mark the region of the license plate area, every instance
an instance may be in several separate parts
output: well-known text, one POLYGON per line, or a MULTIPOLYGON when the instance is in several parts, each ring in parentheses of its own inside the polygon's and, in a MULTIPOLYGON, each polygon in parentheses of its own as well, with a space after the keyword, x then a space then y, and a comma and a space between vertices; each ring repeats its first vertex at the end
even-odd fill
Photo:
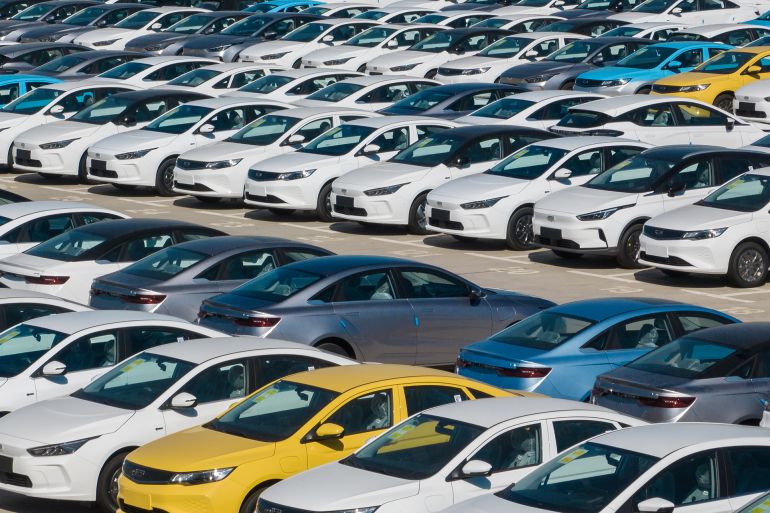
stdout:
POLYGON ((16 154, 17 158, 17 159, 30 160, 31 158, 31 151, 29 150, 24 150, 18 149, 16 154))
POLYGON ((647 244, 645 247, 645 253, 651 256, 663 258, 668 258, 668 248, 664 246, 661 246, 653 244, 647 244))
POLYGON ((103 171, 107 169, 106 165, 106 161, 100 160, 93 160, 92 158, 91 163, 91 169, 98 171, 103 171))
POLYGON ((7 473, 13 473, 13 458, 6 456, 0 455, 0 472, 7 473))
POLYGON ((431 217, 439 221, 450 221, 450 213, 448 210, 432 208, 431 211, 431 217))
POLYGON ((744 102, 739 102, 738 109, 744 111, 755 111, 756 107, 754 103, 744 102))
POLYGON ((562 237, 562 232, 560 229, 556 229, 547 227, 540 227, 540 236, 544 238, 556 240, 560 240, 562 237))
POLYGON ((354 198, 345 196, 337 196, 336 199, 336 204, 341 207, 351 208, 354 207, 354 198))

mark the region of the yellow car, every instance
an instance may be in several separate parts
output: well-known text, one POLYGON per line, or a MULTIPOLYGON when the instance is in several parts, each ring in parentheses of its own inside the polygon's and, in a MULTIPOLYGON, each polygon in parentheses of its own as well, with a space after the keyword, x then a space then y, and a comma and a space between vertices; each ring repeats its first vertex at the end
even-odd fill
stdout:
POLYGON ((154 441, 130 453, 125 461, 119 483, 119 502, 122 513, 146 513, 162 511, 170 513, 253 513, 260 493, 268 486, 306 469, 339 459, 351 453, 370 439, 415 413, 437 405, 476 398, 538 394, 512 393, 443 371, 403 365, 363 364, 336 368, 329 368, 295 374, 268 385, 234 406, 213 421, 154 441))
POLYGON ((723 52, 707 61, 691 71, 672 75, 656 81, 652 86, 652 94, 671 95, 699 100, 712 104, 722 109, 732 113, 734 94, 737 89, 753 81, 770 78, 770 46, 740 48, 723 52))

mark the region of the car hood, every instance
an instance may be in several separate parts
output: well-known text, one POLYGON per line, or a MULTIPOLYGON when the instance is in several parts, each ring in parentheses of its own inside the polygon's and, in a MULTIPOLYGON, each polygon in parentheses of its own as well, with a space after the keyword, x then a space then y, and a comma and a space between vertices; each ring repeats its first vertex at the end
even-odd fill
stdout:
POLYGON ((638 194, 603 190, 579 186, 569 188, 552 194, 537 202, 536 210, 551 211, 579 215, 609 208, 635 204, 638 194))
POLYGON ((345 58, 350 58, 365 54, 372 49, 349 45, 341 45, 339 46, 331 47, 319 49, 312 52, 305 56, 303 60, 310 61, 319 61, 323 62, 327 60, 333 60, 345 58))
POLYGON ((58 121, 56 122, 39 126, 27 131, 18 136, 15 142, 31 143, 37 145, 48 142, 52 142, 69 139, 75 139, 90 136, 96 133, 101 129, 103 125, 97 125, 72 121, 58 121))
POLYGON ((463 69, 468 69, 499 64, 507 60, 492 57, 478 56, 471 56, 469 57, 465 57, 451 61, 443 65, 444 68, 463 69))
POLYGON ((114 39, 118 39, 132 35, 135 31, 134 30, 117 28, 103 28, 88 32, 77 37, 75 41, 77 43, 91 43, 110 40, 114 39))
POLYGON ((111 136, 100 141, 91 147, 95 153, 101 150, 109 150, 118 153, 149 148, 158 148, 172 143, 178 136, 178 134, 167 134, 155 131, 138 129, 111 136))
POLYGON ((647 224, 659 228, 692 231, 705 229, 730 227, 750 221, 753 216, 753 212, 741 212, 697 205, 688 205, 662 214, 651 219, 647 224))
POLYGON ((434 168, 397 163, 392 163, 386 162, 366 166, 348 173, 336 180, 335 187, 362 187, 367 189, 377 187, 377 188, 406 183, 413 182, 421 179, 434 168))
POLYGON ((378 473, 358 469, 338 462, 335 462, 308 470, 292 477, 290 481, 272 486, 264 495, 265 500, 303 510, 348 510, 363 506, 378 506, 391 501, 412 497, 419 492, 419 481, 402 479, 378 473), (313 490, 312 494, 298 494, 296 490, 309 490, 313 490))
POLYGON ((251 38, 239 36, 219 35, 206 35, 204 36, 195 36, 185 42, 184 47, 188 49, 206 49, 224 45, 227 44, 238 44, 248 40, 251 38))
POLYGON ((435 56, 445 52, 435 53, 412 50, 404 50, 384 55, 372 60, 369 64, 371 66, 390 67, 424 62, 428 60, 432 60, 435 56))
POLYGON ((518 194, 531 184, 532 181, 489 174, 481 173, 452 180, 436 188, 430 194, 431 198, 450 198, 462 201, 480 200, 495 197, 518 194))
POLYGON ((16 114, 8 112, 0 112, 0 127, 11 127, 16 126, 21 124, 29 118, 29 116, 20 114, 16 114))
POLYGON ((249 157, 258 153, 265 153, 270 146, 257 146, 224 141, 208 145, 188 151, 182 154, 180 158, 205 162, 249 157))
POLYGON ((598 68, 590 70, 580 75, 579 78, 598 80, 611 80, 623 78, 645 78, 654 79, 661 72, 657 69, 640 69, 618 66, 610 66, 608 67, 598 68))
POLYGON ((280 172, 295 170, 303 170, 328 165, 332 165, 338 163, 342 157, 334 156, 328 156, 311 153, 297 152, 292 152, 287 154, 274 157, 264 160, 259 163, 258 169, 263 171, 280 172))
POLYGON ((140 465, 177 472, 194 471, 205 469, 234 467, 273 456, 275 452, 275 443, 259 441, 239 436, 224 433, 198 426, 165 437, 143 446, 131 453, 130 461, 140 465))
POLYGON ((134 410, 127 410, 69 396, 39 402, 12 412, 0 420, 0 433, 14 437, 44 444, 61 443, 102 435, 116 431, 134 414, 134 410))
POLYGON ((282 40, 278 41, 272 41, 259 43, 245 50, 244 53, 248 55, 266 55, 294 51, 303 46, 311 43, 292 41, 287 41, 282 40))
POLYGON ((655 83, 662 85, 671 85, 676 86, 691 85, 695 85, 703 83, 710 83, 724 81, 735 80, 735 75, 733 74, 722 75, 722 74, 707 73, 692 71, 691 72, 675 74, 661 79, 655 83))
POLYGON ((564 73, 569 71, 574 67, 580 65, 581 63, 576 64, 572 63, 560 63, 552 61, 539 61, 536 62, 518 65, 505 72, 503 75, 509 77, 519 77, 523 78, 548 73, 564 73))

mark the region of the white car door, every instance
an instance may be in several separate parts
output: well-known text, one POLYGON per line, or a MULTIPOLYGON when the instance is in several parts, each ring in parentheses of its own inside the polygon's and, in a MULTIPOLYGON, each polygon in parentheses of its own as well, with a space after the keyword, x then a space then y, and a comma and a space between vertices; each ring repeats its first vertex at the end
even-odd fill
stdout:
POLYGON ((676 102, 672 106, 678 118, 678 123, 683 132, 688 133, 690 138, 688 142, 692 144, 715 145, 736 148, 744 145, 742 130, 734 128, 733 119, 715 109, 698 104, 686 102, 676 102))
MULTIPOLYGON (((678 124, 674 109, 671 103, 660 103, 639 108, 630 112, 628 116, 630 121, 617 124, 618 129, 625 131, 621 125, 627 125, 629 136, 650 144, 657 145, 690 144, 691 140, 690 133, 678 124)), ((612 124, 607 128, 615 128, 616 124, 612 124)))
POLYGON ((403 126, 384 131, 374 137, 370 137, 369 140, 356 155, 358 163, 356 168, 377 162, 383 162, 388 160, 394 156, 400 151, 409 146, 410 142, 410 126, 403 126), (365 152, 367 147, 376 146, 376 152, 365 152))

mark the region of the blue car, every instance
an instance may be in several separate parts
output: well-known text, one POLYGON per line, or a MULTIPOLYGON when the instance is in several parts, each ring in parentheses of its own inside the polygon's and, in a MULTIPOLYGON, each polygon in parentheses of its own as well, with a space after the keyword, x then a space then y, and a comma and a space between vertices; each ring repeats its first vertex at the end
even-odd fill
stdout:
POLYGON ((742 23, 752 25, 757 25, 761 26, 770 27, 770 11, 767 11, 758 17, 754 19, 742 22, 742 23))
POLYGON ((262 13, 285 13, 283 12, 294 13, 299 12, 309 7, 321 4, 324 2, 312 0, 270 0, 272 1, 254 4, 242 10, 247 12, 262 13))
POLYGON ((549 308, 524 319, 485 340, 465 346, 460 350, 456 365, 457 374, 504 388, 531 391, 555 397, 587 401, 597 376, 623 365, 683 335, 705 328, 740 322, 734 318, 715 310, 661 299, 635 298, 612 298, 579 301, 549 308))
POLYGON ((649 93, 654 82, 667 76, 688 71, 716 55, 734 47, 721 43, 713 42, 680 41, 649 45, 640 49, 609 67, 602 67, 585 72, 577 77, 574 89, 614 96, 649 93))
POLYGON ((0 75, 0 107, 4 106, 17 98, 34 89, 40 86, 62 82, 57 78, 39 75, 21 74, 15 74, 13 75, 0 75))

